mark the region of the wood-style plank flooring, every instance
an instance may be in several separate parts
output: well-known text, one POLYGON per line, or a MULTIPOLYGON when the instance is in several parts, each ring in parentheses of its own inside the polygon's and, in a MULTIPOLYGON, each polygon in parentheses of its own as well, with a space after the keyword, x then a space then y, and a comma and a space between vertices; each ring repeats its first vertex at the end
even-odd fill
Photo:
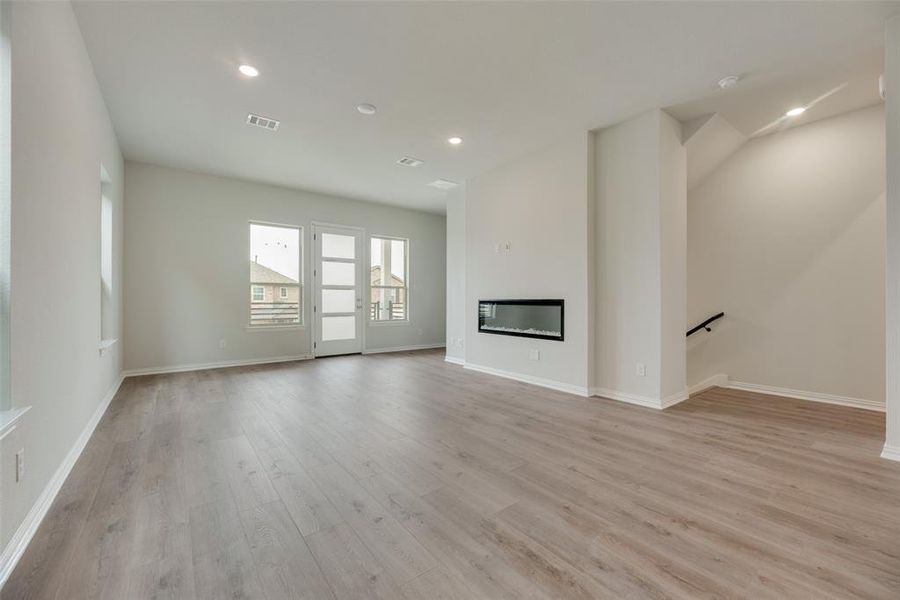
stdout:
POLYGON ((710 390, 663 412, 596 398, 586 399, 473 372, 444 363, 440 351, 338 358, 127 379, 5 588, 2 599, 276 598, 343 599, 708 598, 797 599, 900 598, 900 466, 878 458, 883 436, 883 414, 721 389, 710 390))

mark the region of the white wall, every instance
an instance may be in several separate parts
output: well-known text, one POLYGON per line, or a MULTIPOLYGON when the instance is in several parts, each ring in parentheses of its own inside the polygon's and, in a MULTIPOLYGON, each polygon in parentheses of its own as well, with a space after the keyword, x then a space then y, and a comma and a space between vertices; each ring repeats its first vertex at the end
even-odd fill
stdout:
POLYGON ((696 383, 721 372, 740 382, 877 401, 884 398, 884 341, 885 163, 884 110, 880 105, 751 140, 689 193, 688 228, 688 314, 691 325, 723 310, 727 315, 711 334, 703 332, 691 337, 688 359, 689 382, 696 383))
POLYGON ((311 354, 311 284, 312 260, 310 230, 313 221, 363 227, 367 234, 409 238, 410 247, 410 323, 367 326, 365 337, 365 349, 443 344, 445 332, 445 216, 409 210, 138 163, 126 163, 125 278, 125 364, 127 371, 307 355, 311 354), (304 226, 306 316, 304 330, 246 331, 248 303, 248 222, 252 220, 304 226), (218 348, 223 338, 227 347, 218 348))
POLYGON ((701 122, 697 120, 684 124, 684 144, 687 156, 687 189, 693 189, 720 165, 742 145, 746 142, 747 137, 735 128, 719 114, 714 114, 704 118, 701 122), (688 130, 692 131, 689 136, 688 130))
POLYGON ((532 378, 541 382, 586 394, 589 386, 588 307, 588 201, 589 197, 588 132, 569 135, 557 143, 468 181, 465 192, 465 242, 466 253, 465 320, 466 342, 465 357, 467 364, 532 378), (477 333, 477 300, 489 298, 563 298, 565 302, 565 338, 563 342, 477 333), (508 241, 512 244, 510 253, 495 252, 495 244, 508 241), (529 349, 540 350, 540 361, 529 360, 529 349))
POLYGON ((682 144, 681 124, 665 112, 659 111, 659 188, 658 192, 660 216, 659 232, 660 240, 661 311, 660 332, 661 339, 660 370, 660 398, 682 398, 686 387, 686 344, 685 335, 687 324, 687 174, 686 151, 682 144))
POLYGON ((461 185, 447 194, 447 214, 446 218, 447 234, 447 292, 446 311, 447 315, 446 336, 446 357, 460 363, 465 360, 465 341, 467 332, 465 314, 466 301, 465 288, 466 259, 465 218, 465 186, 461 185))
POLYGON ((14 3, 12 7, 12 225, 11 394, 14 407, 32 406, 30 412, 2 444, 2 541, 5 546, 68 454, 120 374, 122 344, 118 344, 103 356, 99 355, 100 321, 100 163, 104 165, 112 178, 111 195, 114 202, 114 322, 121 333, 122 218, 123 160, 70 5, 66 3, 14 3), (14 482, 14 452, 25 447, 27 471, 23 482, 14 482))
POLYGON ((596 326, 594 384, 599 394, 660 407, 663 400, 684 394, 685 268, 685 208, 686 162, 679 123, 659 109, 595 133, 596 326), (638 375, 637 364, 645 365, 645 375, 638 375))
POLYGON ((884 456, 900 461, 900 367, 900 278, 900 15, 886 22, 885 41, 886 118, 886 164, 890 165, 886 175, 886 264, 885 274, 886 288, 885 366, 886 380, 886 439, 884 456))

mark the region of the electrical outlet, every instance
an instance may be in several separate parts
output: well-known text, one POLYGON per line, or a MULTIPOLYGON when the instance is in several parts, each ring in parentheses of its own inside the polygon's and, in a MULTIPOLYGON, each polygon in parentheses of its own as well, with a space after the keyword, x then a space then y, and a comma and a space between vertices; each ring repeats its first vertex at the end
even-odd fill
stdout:
POLYGON ((22 447, 15 455, 15 465, 16 469, 15 473, 16 477, 16 482, 20 482, 24 478, 25 470, 25 451, 22 447))
POLYGON ((226 340, 224 339, 220 339, 218 343, 218 345, 219 349, 223 349, 226 348, 226 340))
POLYGON ((417 330, 417 334, 420 336, 423 335, 423 330, 422 328, 418 328, 417 330))
POLYGON ((646 376, 646 365, 642 363, 637 363, 636 366, 636 374, 641 377, 646 376))
POLYGON ((529 359, 535 361, 541 360, 540 359, 540 351, 537 349, 530 349, 529 352, 529 359))

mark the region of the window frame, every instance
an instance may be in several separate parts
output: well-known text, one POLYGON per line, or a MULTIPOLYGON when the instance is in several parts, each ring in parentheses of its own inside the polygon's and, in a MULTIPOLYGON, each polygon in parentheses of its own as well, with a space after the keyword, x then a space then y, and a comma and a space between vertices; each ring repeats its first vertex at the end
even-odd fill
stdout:
POLYGON ((265 285, 251 284, 251 302, 265 302, 265 285), (260 292, 261 297, 258 300, 256 296, 257 290, 260 292))
POLYGON ((98 348, 101 356, 105 355, 109 349, 118 341, 116 324, 112 322, 113 312, 114 269, 115 208, 112 196, 112 180, 102 161, 99 165, 99 189, 100 193, 98 206, 99 238, 99 276, 100 300, 98 309, 99 315, 99 341, 98 348))
MULTIPOLYGON (((374 326, 411 325, 410 273, 410 239, 403 237, 374 234, 368 236, 369 241, 366 247, 368 267, 372 268, 372 239, 404 242, 404 269, 405 277, 403 286, 371 285, 371 277, 366 277, 368 305, 366 312, 366 324, 374 326), (401 289, 405 291, 405 315, 403 319, 376 320, 372 318, 371 303, 372 289, 401 289)), ((388 273, 391 266, 387 266, 388 273)), ((382 282, 385 279, 383 275, 382 282)))
MULTIPOLYGON (((307 320, 306 309, 307 311, 305 276, 306 268, 305 260, 306 256, 305 241, 305 225, 275 222, 250 219, 247 223, 247 251, 245 256, 250 257, 251 229, 253 225, 291 229, 297 230, 299 234, 298 253, 299 273, 298 292, 298 307, 299 323, 269 324, 252 324, 250 320, 253 298, 252 289, 246 309, 247 322, 245 326, 245 332, 258 332, 278 330, 305 330, 307 320)), ((276 299, 274 289, 273 289, 273 303, 276 299)), ((248 282, 252 288, 255 284, 248 282)))
POLYGON ((31 407, 14 408, 11 395, 10 374, 10 319, 11 277, 11 153, 11 21, 12 7, 10 2, 0 2, 0 440, 15 426, 15 422, 31 407))
POLYGON ((288 288, 284 286, 279 286, 279 299, 286 299, 289 297, 288 288))

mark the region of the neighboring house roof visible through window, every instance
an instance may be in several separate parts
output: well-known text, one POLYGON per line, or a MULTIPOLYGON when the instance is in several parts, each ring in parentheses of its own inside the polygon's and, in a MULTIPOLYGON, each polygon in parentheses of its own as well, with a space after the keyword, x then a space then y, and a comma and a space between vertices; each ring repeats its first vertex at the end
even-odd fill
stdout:
POLYGON ((298 281, 251 260, 251 284, 261 284, 298 285, 298 281))
POLYGON ((403 280, 392 273, 390 283, 383 283, 381 273, 382 268, 379 264, 375 266, 371 267, 371 274, 370 283, 374 285, 379 285, 403 287, 406 284, 403 280))

